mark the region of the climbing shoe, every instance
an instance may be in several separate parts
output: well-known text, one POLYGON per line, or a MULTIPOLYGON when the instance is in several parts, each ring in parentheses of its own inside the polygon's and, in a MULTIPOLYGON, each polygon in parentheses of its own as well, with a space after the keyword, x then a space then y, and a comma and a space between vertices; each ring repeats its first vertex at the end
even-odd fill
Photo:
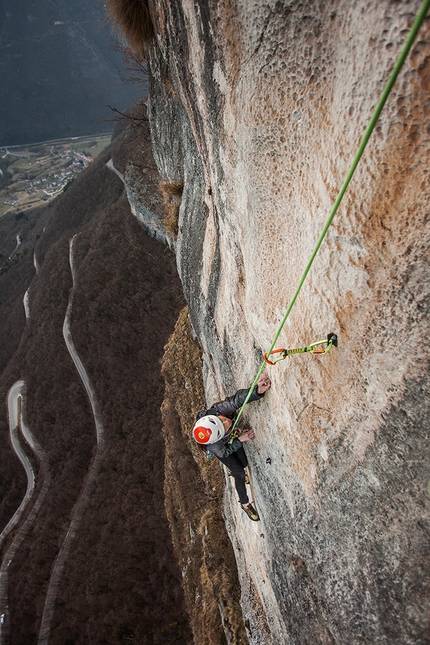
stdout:
MULTIPOLYGON (((250 480, 248 475, 249 474, 245 473, 245 484, 250 484, 250 480)), ((231 477, 233 477, 233 472, 232 474, 231 470, 228 470, 228 475, 231 477)))
POLYGON ((251 503, 247 505, 241 505, 242 508, 251 520, 255 521, 259 521, 259 516, 257 512, 254 508, 251 503))

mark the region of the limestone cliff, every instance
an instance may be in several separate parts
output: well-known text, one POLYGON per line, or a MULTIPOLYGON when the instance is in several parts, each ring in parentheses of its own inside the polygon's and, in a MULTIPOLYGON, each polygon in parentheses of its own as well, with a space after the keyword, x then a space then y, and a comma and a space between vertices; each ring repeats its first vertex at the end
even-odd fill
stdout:
MULTIPOLYGON (((262 521, 253 525, 241 512, 231 483, 227 483, 223 508, 239 568, 244 616, 250 644, 311 643, 428 643, 429 586, 428 581, 430 503, 428 491, 428 423, 429 197, 430 25, 428 18, 397 82, 335 220, 279 340, 279 346, 301 346, 336 331, 340 346, 326 356, 296 356, 270 369, 273 387, 263 402, 248 407, 247 418, 257 432, 254 443, 247 446, 253 490, 262 521)), ((149 2, 156 39, 149 48, 150 95, 148 104, 155 161, 164 180, 184 183, 176 245, 177 263, 195 332, 202 349, 205 391, 208 403, 251 383, 276 331, 356 151, 362 135, 418 9, 419 2, 341 2, 170 0, 149 2)))

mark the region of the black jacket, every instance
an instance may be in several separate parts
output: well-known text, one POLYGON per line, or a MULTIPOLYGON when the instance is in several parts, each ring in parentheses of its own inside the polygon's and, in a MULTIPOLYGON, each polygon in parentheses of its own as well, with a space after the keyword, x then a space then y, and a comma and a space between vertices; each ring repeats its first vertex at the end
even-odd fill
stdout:
MULTIPOLYGON (((208 410, 203 411, 198 414, 197 419, 198 420, 207 415, 221 415, 233 420, 233 423, 249 392, 249 388, 239 390, 233 395, 222 401, 214 403, 208 410)), ((207 449, 219 458, 225 458, 239 449, 243 444, 236 438, 230 443, 228 443, 231 437, 231 430, 220 441, 207 445, 207 449)), ((248 401, 249 402, 260 400, 265 394, 257 394, 257 385, 254 389, 248 401)))

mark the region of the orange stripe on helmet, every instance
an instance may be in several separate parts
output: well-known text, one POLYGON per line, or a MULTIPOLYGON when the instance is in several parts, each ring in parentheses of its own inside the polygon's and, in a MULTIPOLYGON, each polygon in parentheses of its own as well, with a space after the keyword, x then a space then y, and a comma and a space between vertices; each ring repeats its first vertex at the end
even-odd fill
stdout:
POLYGON ((195 440, 199 443, 203 443, 203 444, 207 443, 210 439, 212 435, 212 431, 208 428, 202 426, 198 426, 193 429, 193 432, 195 440))

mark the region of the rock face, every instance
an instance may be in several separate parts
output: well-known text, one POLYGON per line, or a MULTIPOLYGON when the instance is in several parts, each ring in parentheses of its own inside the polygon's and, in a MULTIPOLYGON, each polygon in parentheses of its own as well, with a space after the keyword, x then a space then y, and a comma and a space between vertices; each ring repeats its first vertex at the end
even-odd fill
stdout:
MULTIPOLYGON (((231 483, 227 483, 224 509, 239 568, 244 616, 250 644, 311 643, 428 643, 429 583, 428 400, 429 220, 428 142, 430 101, 429 23, 427 19, 395 86, 348 191, 279 340, 279 346, 295 347, 337 332, 340 346, 326 356, 300 355, 269 369, 273 387, 262 402, 248 407, 246 421, 256 429, 256 440, 247 446, 253 490, 262 521, 253 525, 241 512, 231 483)), ((149 111, 155 159, 163 179, 184 182, 176 249, 178 265, 195 332, 203 350, 203 369, 208 403, 252 382, 296 287, 418 9, 418 2, 328 2, 160 0, 152 6, 156 40, 149 53, 150 83, 149 111)))

